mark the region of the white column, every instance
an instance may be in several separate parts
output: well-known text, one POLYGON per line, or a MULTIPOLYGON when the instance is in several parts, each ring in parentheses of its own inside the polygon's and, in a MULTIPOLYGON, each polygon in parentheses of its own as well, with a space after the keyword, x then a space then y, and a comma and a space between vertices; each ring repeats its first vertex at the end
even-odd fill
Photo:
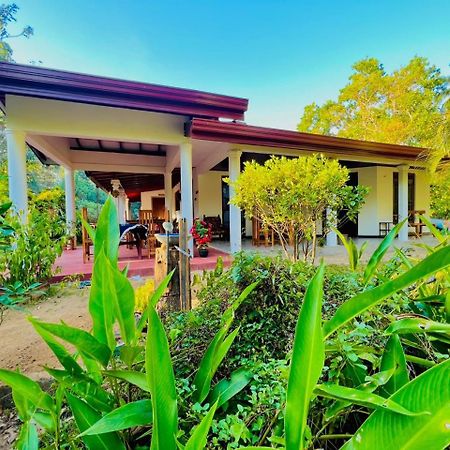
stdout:
MULTIPOLYGON (((181 218, 187 219, 186 220, 187 227, 189 232, 193 224, 193 206, 192 183, 192 143, 184 143, 180 145, 181 184, 181 218)), ((193 240, 190 238, 188 245, 189 250, 193 255, 193 240)))
POLYGON ((19 130, 5 129, 7 144, 8 171, 9 181, 9 197, 13 204, 13 207, 16 213, 21 215, 23 221, 25 221, 28 213, 27 181, 26 164, 26 135, 24 131, 19 130))
POLYGON ((336 215, 331 209, 327 208, 326 212, 326 216, 328 232, 326 236, 326 245, 329 246, 337 246, 338 242, 337 241, 337 236, 336 232, 331 229, 330 227, 335 227, 337 226, 336 219, 336 215))
POLYGON ((67 231, 70 236, 75 236, 76 232, 76 217, 75 194, 75 188, 74 173, 73 169, 64 167, 65 191, 65 201, 66 221, 67 231))
POLYGON ((127 196, 125 192, 121 192, 117 198, 118 214, 118 218, 119 224, 122 224, 126 222, 126 208, 127 196))
POLYGON ((193 168, 193 204, 194 218, 198 218, 200 217, 199 204, 199 191, 198 176, 198 172, 196 168, 193 168))
MULTIPOLYGON (((398 221, 400 222, 408 217, 408 173, 409 165, 399 165, 398 168, 398 221)), ((399 232, 398 237, 399 241, 405 242, 408 241, 408 225, 406 222, 399 232)))
MULTIPOLYGON (((242 247, 241 217, 241 209, 234 205, 230 204, 229 209, 230 242, 230 250, 232 254, 240 251, 242 247)), ((229 151, 229 178, 231 182, 236 181, 240 173, 240 160, 242 152, 235 150, 229 151)), ((230 186, 229 196, 231 200, 235 193, 231 185, 230 186)))
POLYGON ((172 177, 172 173, 170 172, 165 172, 164 176, 164 180, 165 202, 165 207, 168 212, 169 216, 169 220, 172 221, 174 218, 174 213, 172 209, 173 201, 172 177))

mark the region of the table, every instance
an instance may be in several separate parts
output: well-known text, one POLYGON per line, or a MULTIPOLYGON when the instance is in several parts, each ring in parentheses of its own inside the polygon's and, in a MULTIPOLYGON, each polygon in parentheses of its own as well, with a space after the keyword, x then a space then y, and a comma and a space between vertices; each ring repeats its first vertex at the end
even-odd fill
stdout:
POLYGON ((382 237, 386 236, 391 230, 393 226, 393 222, 391 221, 380 221, 379 224, 379 236, 382 237))

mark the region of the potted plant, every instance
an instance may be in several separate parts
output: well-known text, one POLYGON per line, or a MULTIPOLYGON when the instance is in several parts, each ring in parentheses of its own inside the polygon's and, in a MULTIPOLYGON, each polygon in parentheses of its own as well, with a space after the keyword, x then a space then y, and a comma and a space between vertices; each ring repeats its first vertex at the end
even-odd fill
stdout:
POLYGON ((192 227, 190 231, 198 250, 200 257, 204 257, 208 256, 208 243, 210 243, 212 234, 211 231, 211 225, 200 219, 196 218, 192 227))

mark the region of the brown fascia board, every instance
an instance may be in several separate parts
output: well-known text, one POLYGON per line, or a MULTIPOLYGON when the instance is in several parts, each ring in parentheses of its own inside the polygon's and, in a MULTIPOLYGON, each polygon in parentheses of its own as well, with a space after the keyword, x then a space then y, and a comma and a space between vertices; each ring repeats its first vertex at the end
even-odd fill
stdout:
POLYGON ((243 119, 248 106, 248 100, 240 98, 187 89, 145 83, 64 71, 33 66, 2 62, 0 66, 0 97, 9 94, 101 105, 183 115, 194 117, 243 119))
POLYGON ((186 134, 194 139, 226 142, 247 145, 304 150, 369 157, 375 156, 395 159, 414 160, 429 151, 424 148, 349 139, 322 135, 270 128, 253 126, 235 122, 226 122, 215 120, 199 119, 195 118, 187 124, 186 134))

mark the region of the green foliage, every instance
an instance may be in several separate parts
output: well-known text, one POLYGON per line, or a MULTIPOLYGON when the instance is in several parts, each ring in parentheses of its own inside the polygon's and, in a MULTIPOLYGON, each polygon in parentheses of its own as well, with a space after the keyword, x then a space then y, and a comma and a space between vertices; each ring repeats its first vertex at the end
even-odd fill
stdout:
POLYGON ((435 173, 432 178, 431 191, 431 201, 430 205, 432 217, 450 220, 450 168, 446 168, 435 173))
POLYGON ((367 189, 361 186, 355 187, 347 186, 348 170, 340 165, 337 160, 328 159, 318 155, 289 159, 285 157, 273 157, 261 165, 253 161, 246 163, 243 171, 235 182, 230 183, 236 192, 230 202, 244 209, 248 217, 256 216, 275 231, 287 256, 289 256, 289 245, 293 245, 293 259, 298 260, 300 253, 300 249, 303 243, 304 259, 314 261, 316 241, 316 222, 322 218, 327 208, 333 211, 346 210, 347 217, 354 218, 362 206, 367 189))

